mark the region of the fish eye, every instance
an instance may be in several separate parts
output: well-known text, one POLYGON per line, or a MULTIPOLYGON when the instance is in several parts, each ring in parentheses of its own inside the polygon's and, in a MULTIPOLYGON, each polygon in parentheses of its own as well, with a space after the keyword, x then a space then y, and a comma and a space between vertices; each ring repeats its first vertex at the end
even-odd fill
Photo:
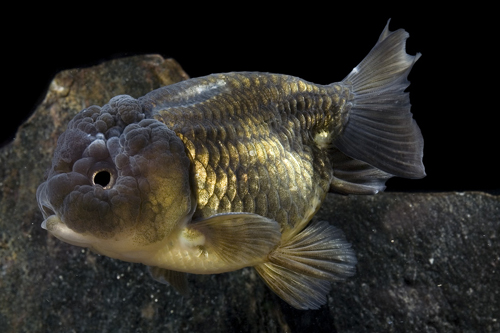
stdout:
POLYGON ((103 187, 105 189, 110 189, 114 182, 113 177, 110 171, 103 169, 105 170, 99 170, 95 172, 92 176, 92 184, 95 185, 99 185, 103 187))

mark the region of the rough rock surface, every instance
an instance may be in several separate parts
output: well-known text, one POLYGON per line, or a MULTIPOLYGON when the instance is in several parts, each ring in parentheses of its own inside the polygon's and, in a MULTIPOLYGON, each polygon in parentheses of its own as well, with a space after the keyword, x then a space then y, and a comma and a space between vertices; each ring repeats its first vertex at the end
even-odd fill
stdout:
POLYGON ((334 284, 327 305, 316 311, 301 311, 293 309, 273 294, 250 268, 230 273, 208 276, 190 276, 191 296, 183 298, 170 287, 155 282, 147 275, 145 267, 100 256, 57 240, 40 227, 42 217, 36 203, 35 192, 49 163, 57 138, 75 113, 92 104, 104 105, 113 96, 126 93, 138 98, 154 88, 188 78, 176 61, 149 55, 115 60, 90 68, 65 71, 55 77, 44 100, 33 115, 19 130, 15 140, 0 150, 0 332, 60 332, 184 332, 400 332, 404 331, 439 332, 500 332, 500 196, 476 192, 458 193, 385 193, 374 196, 348 196, 330 195, 315 218, 327 220, 344 231, 358 254, 357 275, 346 282, 334 284))

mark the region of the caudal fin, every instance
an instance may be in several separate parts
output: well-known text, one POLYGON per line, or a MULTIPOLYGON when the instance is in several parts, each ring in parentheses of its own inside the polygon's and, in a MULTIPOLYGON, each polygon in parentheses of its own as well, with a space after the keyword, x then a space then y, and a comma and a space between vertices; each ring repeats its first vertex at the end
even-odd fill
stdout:
POLYGON ((413 65, 420 56, 420 52, 415 56, 408 55, 405 50, 406 40, 410 35, 402 29, 393 32, 389 31, 389 22, 388 22, 377 43, 365 58, 341 83, 351 87, 354 96, 346 125, 343 131, 334 144, 343 154, 352 158, 366 163, 385 172, 381 175, 377 174, 375 180, 374 192, 383 188, 383 182, 392 175, 407 178, 421 178, 425 176, 424 166, 422 162, 423 154, 423 140, 420 129, 412 117, 409 95, 403 91, 410 85, 407 77, 413 65))

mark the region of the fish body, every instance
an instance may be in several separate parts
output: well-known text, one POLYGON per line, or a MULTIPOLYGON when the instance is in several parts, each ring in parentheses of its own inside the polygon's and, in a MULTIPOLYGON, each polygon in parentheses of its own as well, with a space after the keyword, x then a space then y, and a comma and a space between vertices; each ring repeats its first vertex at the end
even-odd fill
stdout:
POLYGON ((422 135, 411 114, 408 94, 403 91, 408 85, 407 76, 418 56, 408 56, 405 51, 405 41, 408 35, 404 30, 390 32, 387 25, 370 54, 341 82, 320 86, 289 75, 249 72, 216 74, 184 81, 155 90, 138 99, 123 95, 115 97, 102 107, 92 106, 77 114, 59 140, 47 178, 37 189, 37 199, 45 219, 41 226, 63 241, 88 248, 113 258, 147 264, 154 279, 169 282, 181 292, 186 292, 185 273, 212 274, 253 266, 270 288, 291 305, 299 309, 316 308, 325 303, 331 281, 343 280, 355 273, 356 256, 341 231, 325 222, 310 222, 328 192, 370 194, 383 190, 385 181, 392 176, 419 178, 424 176, 422 135))

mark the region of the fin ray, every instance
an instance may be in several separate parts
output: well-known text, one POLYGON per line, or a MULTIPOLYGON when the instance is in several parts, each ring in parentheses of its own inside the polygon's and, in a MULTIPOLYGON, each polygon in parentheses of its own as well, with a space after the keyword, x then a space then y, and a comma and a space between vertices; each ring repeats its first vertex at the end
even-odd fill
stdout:
POLYGON ((217 256, 221 261, 226 263, 228 267, 236 265, 240 267, 252 266, 257 263, 264 262, 270 251, 279 244, 281 236, 279 224, 275 221, 259 215, 250 213, 225 213, 215 215, 203 220, 195 222, 189 227, 199 231, 206 237, 206 243, 203 245, 206 252, 217 256))
POLYGON ((182 272, 175 271, 153 266, 148 266, 148 270, 153 279, 161 283, 171 285, 177 292, 183 296, 189 296, 189 288, 187 280, 187 274, 182 272))
POLYGON ((269 262, 255 266, 256 270, 269 287, 283 299, 293 306, 299 309, 315 309, 326 302, 326 294, 330 291, 330 281, 340 281, 355 274, 356 258, 350 244, 346 240, 341 230, 332 226, 326 221, 310 223, 305 229, 282 244, 269 255, 269 262))
POLYGON ((388 29, 388 22, 377 43, 363 60, 342 82, 351 87, 354 96, 346 125, 342 133, 334 143, 335 147, 350 157, 367 163, 391 175, 409 178, 421 178, 425 176, 424 167, 422 163, 423 151, 423 139, 419 128, 412 116, 410 110, 411 106, 408 93, 403 91, 410 85, 407 77, 414 64, 419 58, 420 54, 413 56, 407 54, 405 50, 406 40, 410 35, 402 29, 392 32, 388 29))
POLYGON ((326 296, 332 287, 328 281, 308 276, 304 276, 286 268, 272 263, 266 263, 254 267, 258 273, 268 286, 282 299, 292 306, 298 309, 317 309, 322 305, 326 303, 326 296))
POLYGON ((341 230, 332 226, 328 222, 323 221, 312 223, 302 232, 293 237, 279 247, 268 256, 270 261, 277 264, 313 277, 332 280, 333 281, 342 280, 355 274, 355 270, 356 258, 349 242, 347 242, 344 235, 341 230))
POLYGON ((333 175, 333 179, 330 185, 330 191, 342 194, 375 194, 385 189, 385 182, 394 175, 382 171, 364 162, 349 157, 337 149, 333 149, 330 155, 334 166, 333 175))

